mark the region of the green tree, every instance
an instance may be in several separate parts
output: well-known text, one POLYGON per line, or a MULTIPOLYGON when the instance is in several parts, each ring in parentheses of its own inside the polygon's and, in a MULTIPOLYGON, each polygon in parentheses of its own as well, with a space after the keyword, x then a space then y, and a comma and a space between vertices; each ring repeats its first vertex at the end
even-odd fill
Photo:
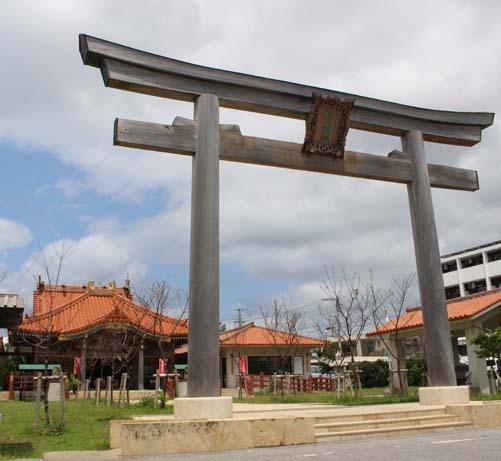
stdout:
POLYGON ((497 327, 495 330, 491 330, 487 329, 480 332, 472 338, 470 340, 470 344, 477 345, 479 349, 476 351, 478 358, 489 358, 493 357, 500 361, 501 355, 501 327, 497 327))
MULTIPOLYGON (((470 339, 470 343, 479 347, 476 353, 479 358, 495 358, 498 364, 500 363, 501 355, 501 327, 498 327, 494 330, 486 329, 480 332, 472 338, 470 339)), ((501 378, 497 371, 492 364, 491 367, 491 372, 496 376, 498 387, 501 383, 501 378)))

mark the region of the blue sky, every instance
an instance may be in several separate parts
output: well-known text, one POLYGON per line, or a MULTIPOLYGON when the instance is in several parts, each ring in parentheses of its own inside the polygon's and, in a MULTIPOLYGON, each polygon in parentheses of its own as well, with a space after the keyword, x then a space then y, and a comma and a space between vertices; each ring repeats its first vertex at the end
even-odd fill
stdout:
MULTIPOLYGON (((104 88, 98 70, 83 65, 78 52, 78 33, 84 33, 185 61, 308 84, 414 105, 447 110, 496 112, 501 105, 499 89, 501 40, 498 29, 500 9, 498 2, 422 1, 418 10, 395 0, 383 3, 318 1, 314 10, 307 2, 223 1, 148 2, 54 1, 2 1, 1 6, 0 51, 4 59, 0 68, 0 271, 7 273, 0 290, 20 292, 29 299, 38 267, 34 254, 41 249, 49 255, 63 243, 74 250, 62 269, 64 283, 123 281, 128 271, 136 288, 141 286, 148 272, 182 290, 188 289, 190 188, 191 160, 186 157, 146 152, 111 146, 114 117, 168 123, 176 116, 192 117, 193 105, 104 88)), ((258 315, 260 305, 285 297, 290 307, 315 304, 324 296, 320 288, 324 264, 360 274, 364 279, 371 267, 380 286, 387 286, 392 277, 416 270, 405 186, 252 166, 221 163, 221 318, 231 325, 238 305, 248 308, 247 318, 258 315)), ((433 191, 442 253, 500 239, 501 211, 499 187, 501 134, 496 123, 483 134, 483 143, 470 149, 426 144, 430 161, 479 170, 480 192, 433 191)), ((223 109, 221 123, 238 123, 243 134, 303 142, 303 122, 223 109)), ((351 131, 346 145, 349 149, 385 155, 401 145, 398 138, 351 131)), ((307 307, 304 313, 313 315, 314 308, 307 307)))

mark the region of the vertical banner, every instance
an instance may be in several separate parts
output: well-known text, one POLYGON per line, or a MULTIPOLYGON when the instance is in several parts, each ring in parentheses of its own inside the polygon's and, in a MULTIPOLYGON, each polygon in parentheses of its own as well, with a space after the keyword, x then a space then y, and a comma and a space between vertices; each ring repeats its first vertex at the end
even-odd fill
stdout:
POLYGON ((239 362, 239 371, 241 375, 246 375, 247 373, 247 366, 246 357, 242 357, 241 355, 239 362))
POLYGON ((74 377, 78 377, 80 375, 81 363, 81 358, 79 357, 74 357, 73 369, 73 373, 74 377))
POLYGON ((167 374, 167 364, 168 360, 166 359, 161 359, 160 357, 159 362, 159 372, 162 376, 162 374, 167 374))

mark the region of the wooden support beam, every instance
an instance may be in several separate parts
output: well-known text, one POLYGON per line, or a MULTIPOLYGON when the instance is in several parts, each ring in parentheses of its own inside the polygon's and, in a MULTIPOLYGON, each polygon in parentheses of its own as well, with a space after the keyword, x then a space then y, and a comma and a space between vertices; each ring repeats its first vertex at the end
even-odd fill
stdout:
POLYGON ((193 101, 200 95, 209 93, 218 96, 220 106, 299 119, 305 119, 309 111, 313 92, 332 97, 355 99, 350 124, 351 128, 398 136, 402 136, 411 129, 418 129, 423 132, 425 141, 470 146, 481 141, 481 131, 493 123, 493 113, 456 112, 425 109, 331 90, 196 65, 149 53, 82 34, 80 38, 80 53, 85 64, 100 68, 106 86, 145 94, 174 99, 193 101))
MULTIPOLYGON (((354 177, 407 184, 411 182, 411 164, 403 155, 396 159, 397 153, 393 151, 388 157, 363 153, 346 151, 344 160, 335 158, 305 154, 301 152, 302 144, 272 140, 241 135, 240 129, 235 125, 220 125, 220 136, 221 140, 220 159, 230 161, 354 177)), ((166 125, 121 119, 116 119, 114 130, 114 144, 126 147, 187 155, 193 155, 195 151, 196 137, 194 122, 188 119, 176 118, 173 125, 166 125)), ((479 190, 477 171, 440 165, 428 164, 431 187, 469 191, 479 190)))

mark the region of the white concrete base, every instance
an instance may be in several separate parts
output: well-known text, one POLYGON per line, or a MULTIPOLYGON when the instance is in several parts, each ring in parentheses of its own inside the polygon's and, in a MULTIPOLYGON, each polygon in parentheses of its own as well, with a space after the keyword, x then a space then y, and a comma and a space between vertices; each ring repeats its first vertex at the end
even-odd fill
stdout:
POLYGON ((440 387, 427 387, 419 388, 419 401, 421 405, 446 405, 465 404, 469 403, 469 390, 468 386, 444 386, 440 387))
POLYGON ((233 417, 233 403, 231 397, 196 397, 194 398, 178 398, 174 399, 174 419, 227 419, 233 417))

